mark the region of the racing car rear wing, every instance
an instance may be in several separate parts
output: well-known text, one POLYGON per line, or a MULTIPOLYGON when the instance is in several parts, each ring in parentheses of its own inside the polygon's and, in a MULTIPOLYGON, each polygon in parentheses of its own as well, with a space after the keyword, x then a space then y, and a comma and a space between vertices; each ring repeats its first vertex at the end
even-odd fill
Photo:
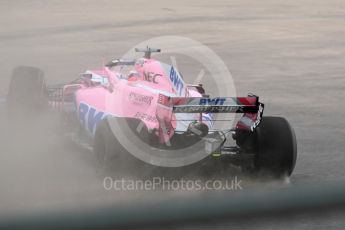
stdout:
POLYGON ((202 97, 193 97, 189 98, 183 97, 170 97, 160 94, 159 97, 158 103, 165 106, 172 107, 173 113, 258 113, 260 105, 259 99, 257 96, 237 97, 218 97, 214 98, 202 97))
POLYGON ((259 102, 259 97, 253 95, 249 95, 246 97, 218 97, 214 98, 204 97, 170 97, 159 93, 157 112, 157 116, 160 126, 160 140, 162 143, 168 141, 173 132, 172 133, 173 128, 171 125, 172 113, 200 113, 200 122, 203 122, 202 113, 244 113, 236 125, 236 129, 240 129, 248 131, 253 131, 259 124, 261 120, 264 108, 264 104, 259 102))

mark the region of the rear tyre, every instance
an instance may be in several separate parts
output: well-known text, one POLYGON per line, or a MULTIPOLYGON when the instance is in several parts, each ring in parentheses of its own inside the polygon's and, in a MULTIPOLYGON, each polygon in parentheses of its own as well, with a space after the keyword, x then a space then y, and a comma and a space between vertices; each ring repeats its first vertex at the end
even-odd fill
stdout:
POLYGON ((296 139, 294 131, 286 119, 281 117, 263 117, 260 125, 256 128, 257 136, 257 152, 255 156, 254 163, 256 169, 277 177, 290 176, 294 169, 296 161, 297 155, 297 146, 296 139))
POLYGON ((24 118, 26 119, 30 116, 35 116, 47 106, 48 101, 47 99, 46 88, 43 71, 37 68, 33 67, 24 66, 20 66, 15 68, 12 75, 7 99, 8 111, 9 116, 11 119, 20 118, 24 118))

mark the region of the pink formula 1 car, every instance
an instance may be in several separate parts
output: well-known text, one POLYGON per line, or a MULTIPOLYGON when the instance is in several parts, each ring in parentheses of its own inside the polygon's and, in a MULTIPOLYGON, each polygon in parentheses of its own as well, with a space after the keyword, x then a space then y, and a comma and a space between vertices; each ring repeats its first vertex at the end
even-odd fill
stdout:
POLYGON ((161 50, 148 48, 136 51, 146 52, 144 57, 136 60, 125 60, 119 59, 112 61, 99 70, 86 71, 77 79, 67 84, 46 86, 41 69, 30 67, 17 67, 14 71, 7 100, 8 108, 12 117, 25 113, 29 114, 47 107, 59 113, 64 130, 73 132, 91 144, 100 164, 104 166, 111 162, 123 168, 130 162, 147 166, 176 170, 176 167, 198 169, 207 168, 217 172, 237 163, 244 168, 250 168, 252 172, 265 171, 277 176, 291 175, 295 165, 297 151, 295 136, 292 128, 284 118, 276 117, 263 117, 264 106, 257 96, 251 95, 244 97, 209 97, 201 85, 191 85, 186 83, 177 69, 172 66, 151 58, 151 52, 157 52, 161 50), (226 127, 222 130, 213 128, 218 113, 238 113, 242 114, 234 127, 226 127), (225 145, 228 135, 234 140, 232 145, 225 145))

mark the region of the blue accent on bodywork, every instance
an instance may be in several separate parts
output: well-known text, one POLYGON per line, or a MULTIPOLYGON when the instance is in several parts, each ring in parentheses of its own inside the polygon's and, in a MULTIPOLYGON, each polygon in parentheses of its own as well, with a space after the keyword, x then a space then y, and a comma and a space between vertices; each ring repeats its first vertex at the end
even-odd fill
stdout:
POLYGON ((95 129, 96 124, 101 120, 103 119, 104 113, 105 112, 97 112, 96 109, 91 107, 89 110, 88 117, 88 130, 93 133, 95 129))
POLYGON ((78 114, 79 119, 81 124, 87 131, 93 135, 94 134, 96 129, 97 123, 103 119, 107 116, 103 111, 99 111, 95 108, 90 106, 89 105, 84 103, 80 103, 79 105, 78 114))

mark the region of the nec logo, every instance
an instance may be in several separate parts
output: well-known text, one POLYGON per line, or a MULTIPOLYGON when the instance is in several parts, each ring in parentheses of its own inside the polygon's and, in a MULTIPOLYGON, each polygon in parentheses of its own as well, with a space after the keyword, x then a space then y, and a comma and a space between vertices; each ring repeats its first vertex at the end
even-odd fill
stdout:
POLYGON ((149 82, 154 82, 152 83, 158 84, 157 80, 156 79, 157 77, 161 77, 162 76, 161 74, 157 74, 153 72, 144 72, 144 79, 149 82))
POLYGON ((212 98, 214 99, 208 98, 201 98, 199 102, 199 105, 223 105, 226 100, 226 98, 212 98))

